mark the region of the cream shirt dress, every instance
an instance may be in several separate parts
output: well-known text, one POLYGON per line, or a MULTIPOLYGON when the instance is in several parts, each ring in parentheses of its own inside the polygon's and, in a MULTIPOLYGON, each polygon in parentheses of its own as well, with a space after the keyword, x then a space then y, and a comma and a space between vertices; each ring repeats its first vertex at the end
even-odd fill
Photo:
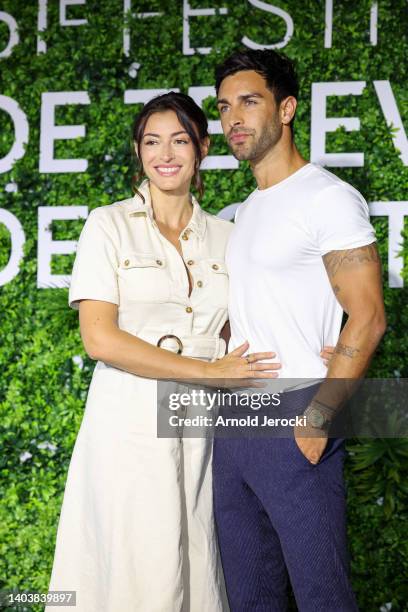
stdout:
MULTIPOLYGON (((83 418, 70 463, 58 529, 55 554, 49 590, 76 590, 76 612, 215 612, 227 610, 213 518, 211 469, 212 445, 210 438, 157 438, 157 381, 132 374, 98 361, 94 369, 83 418)), ((182 355, 211 361, 225 355, 225 342, 218 336, 227 318, 228 279, 224 256, 232 224, 203 211, 193 197, 193 214, 181 237, 183 259, 175 247, 160 233, 153 218, 148 180, 139 187, 145 202, 138 196, 93 210, 86 221, 79 240, 69 294, 69 306, 77 308, 80 299, 102 300, 118 305, 118 324, 120 328, 155 345, 166 335, 176 336, 183 344, 182 355), (190 298, 186 265, 194 278, 190 298)), ((177 351, 180 343, 172 338, 160 341, 162 348, 177 351)), ((48 606, 46 610, 56 610, 62 607, 48 606)))

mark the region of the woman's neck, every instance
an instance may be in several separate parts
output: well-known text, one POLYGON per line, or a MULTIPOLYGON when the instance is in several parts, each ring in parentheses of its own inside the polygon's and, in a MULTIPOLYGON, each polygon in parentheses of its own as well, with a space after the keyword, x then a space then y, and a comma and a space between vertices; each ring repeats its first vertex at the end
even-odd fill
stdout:
POLYGON ((150 192, 153 211, 156 222, 172 229, 184 228, 190 221, 193 209, 190 199, 190 195, 188 191, 179 191, 175 192, 171 191, 162 191, 149 181, 150 192))

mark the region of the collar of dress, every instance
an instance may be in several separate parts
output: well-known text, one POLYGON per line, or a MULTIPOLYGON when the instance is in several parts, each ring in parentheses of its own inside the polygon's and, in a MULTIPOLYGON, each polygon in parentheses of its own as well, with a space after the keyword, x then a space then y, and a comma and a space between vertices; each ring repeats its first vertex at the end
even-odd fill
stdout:
MULTIPOLYGON (((137 193, 134 196, 127 205, 129 217, 143 217, 148 216, 151 221, 153 221, 153 212, 149 187, 149 182, 147 178, 138 188, 138 192, 144 196, 144 202, 137 193)), ((206 227, 206 216, 204 212, 195 197, 191 193, 190 196, 193 206, 193 212, 190 220, 185 229, 194 232, 201 240, 204 236, 206 227)))

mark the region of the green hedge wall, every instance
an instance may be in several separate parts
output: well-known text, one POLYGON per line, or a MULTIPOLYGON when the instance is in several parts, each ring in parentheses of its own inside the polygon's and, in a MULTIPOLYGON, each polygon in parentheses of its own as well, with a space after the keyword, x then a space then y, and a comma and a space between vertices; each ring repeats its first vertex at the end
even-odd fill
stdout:
MULTIPOLYGON (((68 463, 82 416, 93 364, 85 355, 79 337, 77 314, 67 308, 67 289, 36 289, 37 206, 86 205, 92 208, 129 196, 132 171, 129 144, 130 127, 137 107, 124 104, 124 90, 175 86, 186 92, 191 85, 213 85, 213 65, 238 45, 244 33, 254 40, 267 43, 280 40, 286 31, 282 20, 243 1, 217 0, 190 1, 191 8, 228 7, 228 16, 199 17, 191 19, 191 38, 194 46, 213 46, 210 55, 182 55, 182 1, 170 0, 134 1, 134 11, 164 11, 165 18, 126 17, 131 31, 131 55, 126 57, 122 50, 123 0, 88 0, 86 6, 68 7, 68 18, 87 16, 88 26, 60 27, 57 2, 48 2, 47 54, 36 55, 37 1, 3 0, 1 9, 13 15, 19 26, 20 42, 9 58, 0 59, 0 93, 16 100, 29 118, 30 138, 25 156, 7 173, 0 175, 0 206, 16 214, 26 234, 25 256, 18 277, 1 288, 0 401, 0 589, 13 588, 46 591, 53 557, 55 535, 68 463), (88 171, 78 174, 40 174, 38 170, 41 92, 64 91, 88 91, 92 104, 57 109, 58 123, 86 124, 86 137, 57 143, 56 156, 89 158, 88 171), (134 61, 141 64, 136 79, 127 72, 134 61), (18 191, 10 193, 4 189, 11 182, 18 184, 18 191)), ((370 0, 334 2, 333 45, 324 49, 324 0, 277 1, 273 4, 289 12, 295 24, 294 36, 283 51, 296 60, 301 80, 300 107, 296 122, 296 141, 305 158, 309 156, 311 83, 318 81, 366 80, 367 86, 362 96, 330 99, 328 114, 360 117, 361 131, 346 133, 342 128, 327 137, 328 151, 365 151, 364 168, 334 168, 335 173, 355 185, 369 201, 408 199, 408 171, 397 154, 373 87, 373 80, 389 79, 405 126, 408 131, 408 12, 405 0, 378 1, 378 45, 369 45, 370 0)), ((349 529, 354 584, 361 610, 406 610, 408 561, 405 532, 408 459, 407 440, 354 440, 350 441, 346 470, 349 501, 349 529)), ((372 377, 408 377, 408 326, 407 289, 386 289, 385 294, 389 328, 369 372, 372 377)), ((230 203, 242 201, 255 185, 248 167, 243 163, 238 170, 205 171, 206 192, 202 206, 214 213, 230 203)), ((12 124, 7 114, 0 111, 0 159, 7 153, 13 140, 12 124)), ((53 222, 54 239, 77 239, 82 222, 53 222)), ((387 286, 387 219, 374 219, 384 265, 384 279, 387 286)), ((0 269, 9 260, 10 236, 0 223, 0 269)), ((54 256, 53 272, 70 273, 71 256, 54 256)), ((221 136, 213 136, 213 153, 228 153, 221 136)), ((401 257, 408 263, 407 225, 401 239, 401 257)), ((7 26, 0 21, 0 50, 8 40, 7 26)), ((212 99, 204 104, 210 118, 217 118, 212 99)), ((408 265, 403 274, 408 285, 408 265)))

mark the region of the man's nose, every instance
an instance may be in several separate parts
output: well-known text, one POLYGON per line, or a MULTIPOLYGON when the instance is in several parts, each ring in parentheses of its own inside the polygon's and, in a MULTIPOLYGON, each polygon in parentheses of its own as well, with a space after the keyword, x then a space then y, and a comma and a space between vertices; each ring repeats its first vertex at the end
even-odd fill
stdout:
POLYGON ((243 124, 243 120, 239 112, 231 112, 229 119, 229 124, 231 128, 238 126, 240 126, 243 124))

